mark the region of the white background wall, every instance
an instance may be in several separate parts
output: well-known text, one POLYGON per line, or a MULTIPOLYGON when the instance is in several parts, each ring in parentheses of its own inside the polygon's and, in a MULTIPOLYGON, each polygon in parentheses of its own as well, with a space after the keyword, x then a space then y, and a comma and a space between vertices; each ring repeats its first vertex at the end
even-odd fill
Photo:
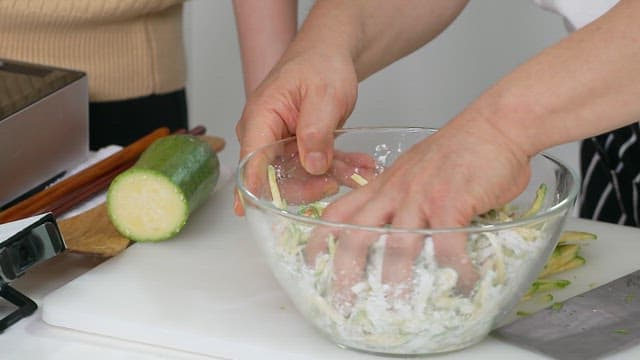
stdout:
MULTIPOLYGON (((461 110, 487 87, 520 63, 567 34, 558 15, 543 12, 529 0, 472 0, 459 18, 439 37, 430 44, 363 82, 360 90, 359 101, 353 114, 348 122, 348 126, 377 125, 417 125, 439 127, 461 110)), ((236 164, 239 147, 235 138, 234 126, 241 113, 244 101, 240 60, 232 9, 230 0, 192 0, 187 6, 185 17, 185 29, 188 63, 188 95, 191 124, 205 124, 210 132, 227 138, 228 147, 221 157, 223 163, 236 164)), ((551 151, 578 170, 578 144, 570 144, 556 148, 551 151)), ((302 19, 314 1, 302 0, 300 4, 300 15, 302 19)))

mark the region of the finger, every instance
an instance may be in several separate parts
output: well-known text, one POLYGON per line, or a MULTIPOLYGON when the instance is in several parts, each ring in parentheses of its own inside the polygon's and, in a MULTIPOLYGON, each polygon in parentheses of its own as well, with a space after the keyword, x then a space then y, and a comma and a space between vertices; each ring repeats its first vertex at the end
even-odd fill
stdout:
POLYGON ((254 195, 258 198, 262 198, 265 196, 265 192, 264 188, 267 183, 267 173, 266 166, 267 162, 263 159, 253 158, 243 165, 238 171, 240 171, 240 184, 235 188, 234 195, 234 203, 233 205, 235 214, 239 216, 244 216, 245 212, 245 200, 243 194, 244 191, 254 195))
POLYGON ((376 170, 376 161, 372 156, 367 153, 353 152, 348 152, 340 151, 336 149, 334 155, 335 158, 340 160, 345 163, 361 169, 365 169, 376 170))
MULTIPOLYGON (((389 284, 396 288, 402 288, 402 293, 407 293, 411 288, 410 284, 413 278, 413 266, 416 259, 421 252, 424 246, 424 236, 410 231, 399 233, 392 233, 387 240, 385 248, 382 279, 383 283, 389 284)), ((405 203, 398 211, 395 215, 391 223, 393 228, 410 229, 416 229, 425 228, 427 224, 426 220, 421 215, 420 207, 405 203)))
POLYGON ((244 117, 237 126, 237 135, 240 145, 240 159, 243 159, 252 152, 266 145, 271 144, 284 137, 283 131, 276 129, 277 125, 268 125, 273 121, 279 121, 262 119, 265 121, 247 121, 243 122, 244 117), (251 131, 244 130, 248 127, 251 128, 251 131))
POLYGON ((434 252, 439 266, 444 267, 448 267, 456 271, 458 275, 457 286, 463 293, 468 294, 472 291, 479 277, 478 271, 472 262, 467 250, 468 234, 461 232, 455 232, 451 233, 434 234, 433 237, 434 252))
POLYGON ((332 297, 334 303, 348 313, 351 305, 353 304, 356 296, 352 289, 354 285, 362 280, 365 270, 368 256, 369 248, 379 236, 379 234, 361 230, 350 229, 340 231, 337 238, 336 252, 333 260, 334 270, 333 292, 332 297))
POLYGON ((327 174, 323 175, 311 175, 302 167, 295 141, 284 143, 283 149, 284 153, 273 161, 272 166, 276 167, 281 194, 289 204, 302 204, 316 201, 332 195, 338 192, 339 188, 338 182, 327 174))
POLYGON ((243 202, 242 197, 239 190, 236 188, 234 188, 234 200, 233 205, 234 213, 238 216, 244 216, 245 214, 244 206, 243 202))
POLYGON ((235 128, 237 137, 240 145, 240 159, 243 159, 252 152, 263 147, 293 134, 288 123, 297 117, 298 111, 294 100, 296 96, 289 96, 296 91, 290 91, 288 87, 283 88, 276 85, 271 84, 271 87, 267 86, 259 91, 256 91, 247 103, 243 111, 242 115, 235 128))
MULTIPOLYGON (((246 190, 260 198, 264 196, 270 197, 270 193, 266 192, 267 187, 267 167, 279 156, 286 156, 288 150, 287 143, 272 146, 267 148, 264 147, 288 136, 288 127, 278 112, 273 110, 265 100, 269 98, 253 97, 245 108, 241 118, 236 127, 236 134, 240 144, 240 159, 243 160, 253 153, 252 158, 243 166, 242 183, 246 190)), ((234 212, 240 216, 244 213, 242 197, 237 195, 234 198, 234 212)), ((294 140, 289 142, 295 144, 294 140)))
POLYGON ((244 161, 239 170, 239 178, 240 182, 238 191, 235 192, 234 201, 234 212, 241 217, 244 213, 244 206, 245 202, 243 196, 243 191, 251 194, 259 199, 272 200, 271 188, 269 184, 268 170, 275 158, 279 156, 282 146, 274 146, 266 149, 259 150, 249 155, 244 161))
POLYGON ((375 161, 370 155, 365 153, 345 152, 336 150, 334 154, 334 159, 331 170, 332 175, 343 185, 355 188, 362 186, 372 180, 377 174, 375 161))
MULTIPOLYGON (((366 203, 370 196, 363 188, 359 191, 353 191, 345 195, 325 208, 321 219, 331 222, 342 223, 347 219, 352 218, 354 213, 366 203)), ((319 254, 327 251, 328 238, 332 237, 336 239, 338 231, 336 228, 328 226, 318 226, 312 232, 308 242, 304 250, 305 262, 311 266, 315 266, 315 260, 319 254)))
MULTIPOLYGON (((356 230, 343 230, 338 233, 336 252, 334 258, 334 281, 333 288, 335 301, 346 306, 353 303, 356 295, 353 291, 353 286, 362 280, 366 267, 370 246, 384 234, 383 232, 356 230)), ((369 197, 362 206, 354 212, 354 216, 347 222, 366 226, 381 226, 389 222, 395 207, 387 198, 377 197, 372 201, 369 197)))
POLYGON ((308 90, 302 103, 296 133, 303 166, 310 174, 323 174, 329 169, 333 156, 334 131, 346 119, 354 104, 341 105, 342 99, 339 91, 328 86, 320 86, 308 90))
POLYGON ((294 179, 281 179, 283 180, 280 184, 280 189, 281 193, 285 198, 287 203, 296 205, 309 203, 320 200, 337 193, 339 189, 339 183, 334 179, 325 175, 313 176, 306 179, 292 178, 294 179))
MULTIPOLYGON (((434 234, 433 238, 434 252, 439 266, 452 268, 457 272, 458 276, 457 285, 462 292, 467 294, 470 293, 479 278, 479 275, 467 251, 468 235, 466 232, 454 232, 434 234)), ((451 205, 440 204, 439 211, 435 211, 426 215, 432 228, 458 228, 468 226, 470 217, 451 205)), ((452 196, 450 200, 454 205, 458 201, 452 196)))
POLYGON ((303 254, 306 264, 312 268, 315 268, 316 264, 316 260, 319 255, 328 252, 329 242, 335 239, 338 231, 336 228, 328 226, 318 226, 314 228, 304 249, 303 254))

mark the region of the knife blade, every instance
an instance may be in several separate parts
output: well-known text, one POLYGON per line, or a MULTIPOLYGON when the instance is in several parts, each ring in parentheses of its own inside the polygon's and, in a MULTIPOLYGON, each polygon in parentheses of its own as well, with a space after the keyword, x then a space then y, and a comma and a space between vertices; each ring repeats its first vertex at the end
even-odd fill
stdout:
POLYGON ((521 318, 494 331, 495 335, 519 346, 535 350, 560 360, 595 359, 640 344, 640 270, 639 270, 564 301, 561 307, 553 306, 526 317, 521 318))

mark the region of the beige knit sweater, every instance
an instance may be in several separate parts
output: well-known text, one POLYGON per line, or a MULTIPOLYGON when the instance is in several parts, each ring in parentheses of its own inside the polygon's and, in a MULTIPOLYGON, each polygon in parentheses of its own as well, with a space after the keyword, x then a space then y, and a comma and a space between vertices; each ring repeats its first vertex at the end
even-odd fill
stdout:
POLYGON ((182 33, 182 0, 0 0, 0 58, 19 60, 52 65, 85 71, 88 75, 91 100, 96 101, 119 100, 169 92, 185 87, 185 66, 182 33))

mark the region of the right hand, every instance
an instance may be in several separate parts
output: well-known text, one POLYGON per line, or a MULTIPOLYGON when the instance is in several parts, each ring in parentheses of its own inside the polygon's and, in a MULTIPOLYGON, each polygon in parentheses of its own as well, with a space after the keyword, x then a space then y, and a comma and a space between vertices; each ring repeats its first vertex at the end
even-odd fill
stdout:
MULTIPOLYGON (((308 173, 315 175, 321 175, 327 172, 334 156, 333 145, 333 131, 341 126, 352 111, 356 101, 358 81, 353 62, 348 54, 333 56, 329 56, 312 51, 291 52, 284 56, 248 100, 241 118, 235 129, 241 146, 241 158, 260 147, 290 136, 296 136, 301 163, 308 173)), ((237 196, 234 206, 236 214, 242 215, 244 210, 237 196)))
MULTIPOLYGON (((469 121, 462 118, 455 119, 436 133, 421 141, 402 153, 395 162, 367 184, 337 199, 324 210, 323 219, 332 223, 344 223, 376 227, 387 225, 397 229, 458 228, 468 226, 474 216, 506 204, 523 191, 530 179, 530 169, 527 155, 498 129, 488 125, 475 115, 469 121)), ((335 239, 333 296, 338 303, 352 304, 355 294, 351 288, 364 278, 371 246, 381 235, 375 232, 324 226, 319 226, 313 233, 305 249, 305 259, 313 268, 317 255, 328 251, 328 238, 335 239)), ((414 263, 424 246, 425 237, 408 232, 388 234, 381 271, 381 282, 390 285, 390 290, 403 289, 398 295, 407 295, 414 273, 414 263)), ((461 232, 437 233, 432 236, 434 254, 439 266, 456 270, 458 290, 465 295, 471 293, 480 275, 467 252, 468 234, 461 232)))

